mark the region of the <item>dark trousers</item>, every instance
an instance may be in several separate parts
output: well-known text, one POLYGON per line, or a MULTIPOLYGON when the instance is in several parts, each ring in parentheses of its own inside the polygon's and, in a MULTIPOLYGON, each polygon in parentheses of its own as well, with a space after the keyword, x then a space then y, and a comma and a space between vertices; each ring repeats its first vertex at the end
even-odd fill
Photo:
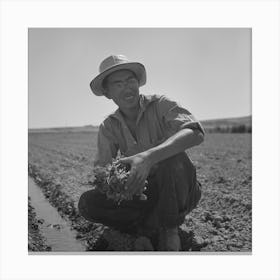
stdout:
POLYGON ((148 186, 145 192, 148 199, 143 201, 136 196, 130 201, 122 201, 119 205, 112 200, 107 199, 105 195, 96 190, 89 190, 81 195, 78 206, 80 213, 84 218, 92 222, 101 223, 123 231, 128 231, 131 229, 147 225, 153 229, 157 229, 161 227, 168 228, 178 226, 183 223, 186 214, 190 212, 196 207, 201 196, 201 191, 200 184, 196 178, 196 170, 186 153, 180 153, 160 162, 148 177, 148 186))

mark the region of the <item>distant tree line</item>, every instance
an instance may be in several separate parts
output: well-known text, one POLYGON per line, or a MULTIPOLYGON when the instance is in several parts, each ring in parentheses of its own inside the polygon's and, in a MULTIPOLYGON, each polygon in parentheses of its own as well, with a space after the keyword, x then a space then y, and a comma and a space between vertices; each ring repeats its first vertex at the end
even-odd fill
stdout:
POLYGON ((217 126, 209 128, 205 128, 206 132, 213 133, 252 133, 252 126, 250 125, 241 124, 241 125, 223 126, 217 126))

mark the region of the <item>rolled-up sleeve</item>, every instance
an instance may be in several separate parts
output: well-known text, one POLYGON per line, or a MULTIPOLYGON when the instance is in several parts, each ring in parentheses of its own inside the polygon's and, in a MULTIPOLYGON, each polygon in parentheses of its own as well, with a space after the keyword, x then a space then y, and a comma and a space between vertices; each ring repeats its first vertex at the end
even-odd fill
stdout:
POLYGON ((117 144, 115 143, 115 139, 109 129, 105 126, 104 121, 99 127, 97 143, 97 152, 96 156, 94 160, 94 166, 104 166, 107 164, 112 162, 112 159, 116 157, 118 150, 117 144))
POLYGON ((170 132, 175 133, 182 129, 186 128, 197 129, 203 134, 205 134, 205 132, 200 122, 186 109, 181 106, 176 102, 171 100, 165 96, 161 96, 158 103, 158 112, 160 116, 166 127, 170 132))

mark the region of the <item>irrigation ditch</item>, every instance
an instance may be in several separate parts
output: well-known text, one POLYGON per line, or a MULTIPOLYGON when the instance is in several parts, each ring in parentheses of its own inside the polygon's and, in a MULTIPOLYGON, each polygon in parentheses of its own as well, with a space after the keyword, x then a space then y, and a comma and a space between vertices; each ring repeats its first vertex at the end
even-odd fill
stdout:
MULTIPOLYGON (((107 227, 101 224, 88 222, 79 213, 72 199, 68 195, 63 192, 63 186, 52 183, 48 178, 44 178, 37 168, 29 163, 29 201, 36 214, 36 219, 30 222, 29 228, 36 227, 39 231, 39 237, 44 245, 38 248, 29 246, 29 252, 40 251, 73 252, 96 251, 137 251, 135 243, 139 236, 123 233, 107 227)), ((192 230, 180 229, 179 233, 182 243, 182 251, 199 251, 208 244, 205 240, 197 239, 192 230)), ((143 251, 151 249, 144 247, 143 251)), ((29 240, 29 244, 32 244, 32 240, 29 240)))
POLYGON ((36 221, 37 227, 39 231, 44 238, 47 245, 46 250, 50 251, 63 252, 78 252, 85 251, 85 247, 81 242, 76 239, 77 232, 73 229, 71 229, 71 223, 61 217, 56 208, 51 205, 45 197, 41 190, 35 183, 30 176, 28 179, 28 193, 30 198, 29 202, 34 211, 36 215, 36 221))

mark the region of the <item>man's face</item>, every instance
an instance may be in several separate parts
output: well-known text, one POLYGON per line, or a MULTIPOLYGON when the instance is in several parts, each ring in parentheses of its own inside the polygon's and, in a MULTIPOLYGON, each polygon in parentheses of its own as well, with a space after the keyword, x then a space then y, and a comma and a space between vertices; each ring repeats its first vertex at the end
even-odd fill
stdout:
POLYGON ((138 106, 139 98, 139 83, 134 73, 128 70, 120 70, 110 74, 107 78, 107 80, 105 92, 107 97, 111 99, 122 109, 130 109, 138 106))

